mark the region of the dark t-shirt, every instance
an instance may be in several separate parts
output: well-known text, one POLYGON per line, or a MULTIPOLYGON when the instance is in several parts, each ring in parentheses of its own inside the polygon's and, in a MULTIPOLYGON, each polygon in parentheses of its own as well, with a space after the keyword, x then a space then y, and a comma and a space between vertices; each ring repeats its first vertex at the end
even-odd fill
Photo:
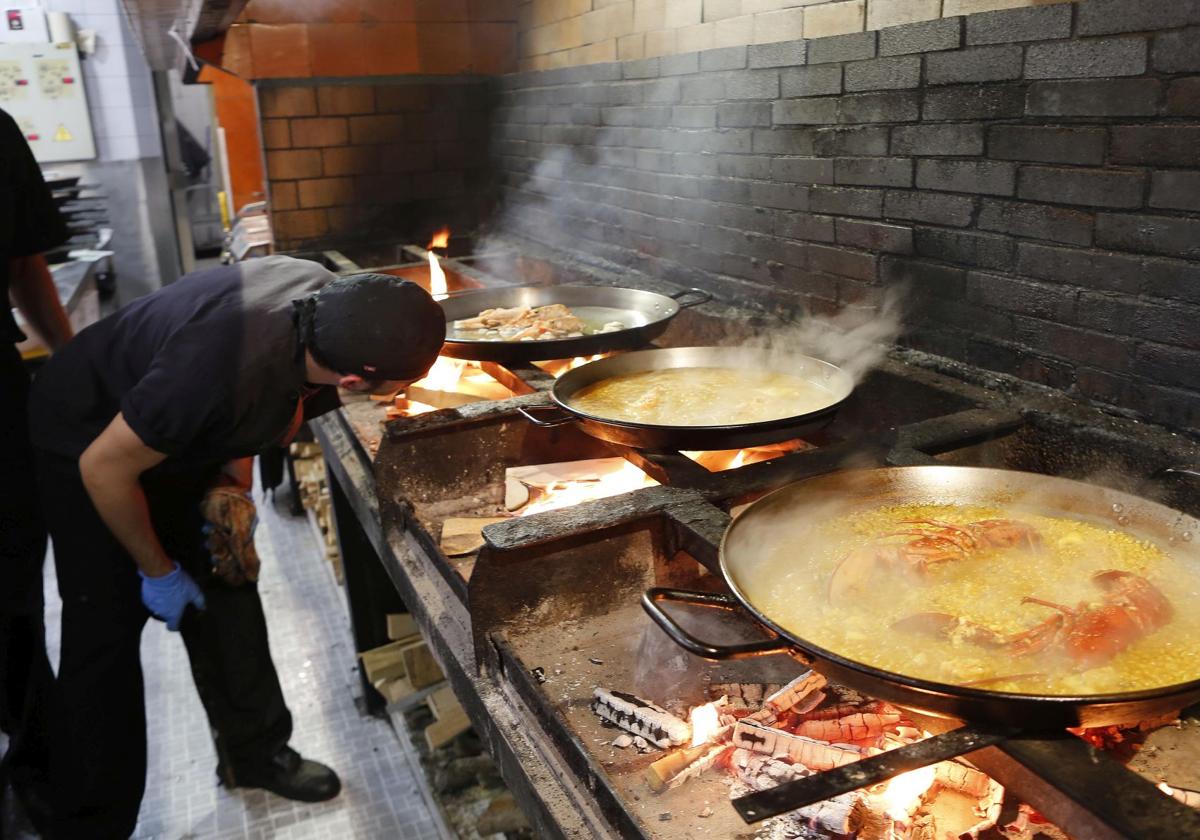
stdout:
POLYGON ((11 259, 41 253, 67 240, 67 230, 57 210, 37 164, 22 132, 10 115, 0 109, 0 343, 14 343, 25 338, 14 320, 8 295, 9 285, 9 263, 11 259))
POLYGON ((65 348, 54 355, 36 379, 30 410, 33 442, 38 448, 72 458, 79 456, 120 411, 144 444, 168 455, 167 465, 207 465, 253 454, 286 442, 302 420, 337 406, 336 388, 307 386, 291 302, 318 290, 336 277, 314 262, 276 256, 190 274, 83 330, 65 348))

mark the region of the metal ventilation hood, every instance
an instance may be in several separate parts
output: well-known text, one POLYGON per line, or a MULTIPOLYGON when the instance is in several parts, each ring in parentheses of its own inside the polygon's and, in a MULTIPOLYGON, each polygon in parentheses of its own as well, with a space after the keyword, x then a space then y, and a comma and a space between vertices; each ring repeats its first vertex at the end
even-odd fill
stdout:
POLYGON ((218 36, 227 30, 242 11, 248 0, 121 0, 151 69, 161 71, 181 67, 184 56, 179 44, 170 33, 174 31, 184 42, 202 42, 218 36))

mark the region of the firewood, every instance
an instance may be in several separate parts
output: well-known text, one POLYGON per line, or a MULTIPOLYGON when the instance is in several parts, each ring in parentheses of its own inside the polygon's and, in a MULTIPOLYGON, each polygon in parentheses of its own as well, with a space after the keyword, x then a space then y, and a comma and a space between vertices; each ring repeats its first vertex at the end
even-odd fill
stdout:
POLYGON ((368 681, 374 684, 382 680, 399 678, 406 676, 406 668, 401 652, 404 645, 397 643, 391 643, 360 653, 360 659, 367 675, 368 681))
POLYGON ((399 648, 406 675, 412 683, 414 687, 418 689, 433 685, 445 679, 441 668, 426 644, 422 641, 406 643, 399 648))
POLYGON ((483 754, 455 759, 434 771, 433 783, 436 790, 441 793, 453 793, 477 783, 483 778, 491 778, 498 775, 493 761, 488 755, 483 754))
POLYGON ((419 631, 413 617, 410 613, 387 614, 387 631, 389 639, 396 641, 410 641, 415 636, 419 636, 419 631))
POLYGON ((974 798, 981 798, 987 794, 989 790, 990 778, 982 772, 955 761, 942 761, 935 765, 935 781, 943 787, 959 792, 974 798))
MULTIPOLYGON (((660 759, 653 762, 645 772, 645 779, 653 791, 660 792, 667 788, 668 784, 695 762, 699 760, 714 749, 712 742, 706 742, 699 745, 675 751, 660 759)), ((724 745, 720 745, 715 748, 718 752, 724 749, 724 745)))
POLYGON ((384 698, 388 704, 396 703, 413 694, 417 691, 406 678, 400 678, 381 680, 373 685, 384 698))
POLYGON ((827 770, 860 760, 864 753, 857 748, 846 745, 833 745, 762 725, 749 719, 743 719, 736 724, 733 735, 733 744, 740 748, 777 757, 786 757, 812 770, 827 770))
POLYGON ((764 705, 777 714, 789 710, 814 692, 824 688, 827 683, 826 679, 820 674, 810 670, 797 677, 783 687, 766 698, 764 705))
POLYGON ((436 750, 472 727, 471 721, 465 712, 459 705, 455 708, 426 728, 424 732, 427 744, 431 750, 436 750))
POLYGON ((606 690, 598 687, 593 692, 592 710, 602 718, 662 748, 680 745, 690 740, 691 728, 689 724, 657 705, 627 693, 606 690))
POLYGON ((507 834, 529 829, 530 825, 524 815, 516 805, 515 799, 511 793, 506 792, 492 800, 487 809, 480 817, 476 825, 476 831, 482 838, 496 834, 507 834))
POLYGON ((1161 790, 1187 806, 1195 808, 1200 808, 1200 791, 1173 787, 1166 783, 1162 783, 1158 786, 1161 790))
POLYGON ((507 517, 478 517, 462 518, 454 517, 444 520, 441 536, 440 547, 447 557, 457 557, 469 555, 478 551, 484 544, 482 529, 488 525, 499 522, 506 521, 507 517))

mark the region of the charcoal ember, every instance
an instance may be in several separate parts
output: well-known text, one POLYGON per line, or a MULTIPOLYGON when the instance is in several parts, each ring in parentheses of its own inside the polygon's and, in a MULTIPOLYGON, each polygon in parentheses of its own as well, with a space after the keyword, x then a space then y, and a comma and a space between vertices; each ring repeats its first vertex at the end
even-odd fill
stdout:
POLYGON ((592 710, 600 717, 661 748, 667 748, 685 743, 691 739, 691 728, 689 724, 661 707, 631 694, 607 690, 597 687, 593 694, 592 710))

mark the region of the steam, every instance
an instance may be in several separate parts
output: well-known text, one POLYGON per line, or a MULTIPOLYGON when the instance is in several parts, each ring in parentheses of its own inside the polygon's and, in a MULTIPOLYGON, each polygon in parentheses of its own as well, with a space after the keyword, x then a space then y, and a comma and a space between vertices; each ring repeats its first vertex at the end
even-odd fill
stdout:
MULTIPOLYGON (((585 202, 592 191, 589 183, 573 184, 577 172, 595 173, 586 180, 607 186, 606 170, 628 168, 628 161, 619 159, 607 141, 612 134, 629 128, 609 127, 599 129, 589 145, 554 145, 532 168, 518 192, 510 191, 475 251, 483 255, 493 251, 497 256, 487 261, 487 270, 519 281, 517 264, 505 234, 514 234, 554 247, 571 251, 571 242, 578 237, 581 215, 592 217, 585 202)), ((808 313, 800 319, 751 338, 731 333, 722 344, 778 351, 782 355, 809 355, 829 362, 845 370, 856 383, 885 356, 903 330, 904 310, 902 288, 885 289, 876 306, 850 305, 830 317, 808 313)), ((666 143, 679 147, 654 148, 647 158, 670 158, 672 152, 695 153, 692 132, 665 132, 666 143)), ((649 192, 657 191, 658 171, 645 172, 649 192)), ((605 223, 606 215, 597 212, 595 223, 605 223)), ((719 276, 721 268, 715 264, 709 269, 719 276)))
POLYGON ((864 308, 847 308, 831 316, 808 315, 797 323, 782 326, 756 337, 737 340, 739 346, 763 349, 779 354, 781 363, 789 356, 807 355, 832 363, 848 373, 856 384, 883 359, 903 331, 904 323, 904 291, 894 288, 885 291, 877 312, 864 308))

